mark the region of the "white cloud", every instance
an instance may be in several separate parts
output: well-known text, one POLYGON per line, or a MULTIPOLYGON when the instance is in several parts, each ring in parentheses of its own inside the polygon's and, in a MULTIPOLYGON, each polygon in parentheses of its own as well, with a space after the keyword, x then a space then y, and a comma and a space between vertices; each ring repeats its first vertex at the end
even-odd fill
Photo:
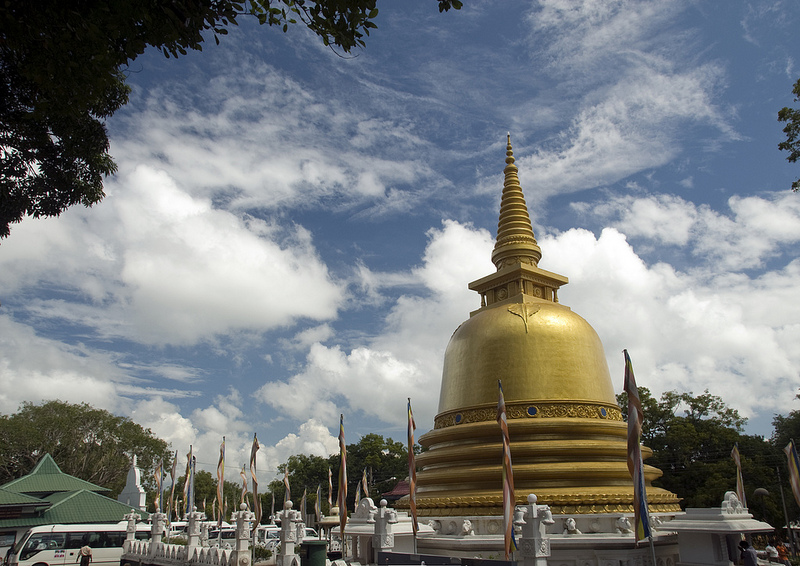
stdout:
MULTIPOLYGON (((438 391, 444 350, 449 336, 471 311, 479 307, 478 295, 467 289, 467 283, 494 270, 490 260, 492 242, 488 232, 452 221, 445 221, 441 229, 431 229, 422 265, 414 269, 411 277, 427 291, 423 296, 401 295, 387 314, 383 331, 366 345, 345 351, 339 346, 327 347, 319 343, 312 345, 303 371, 284 382, 269 382, 256 393, 260 400, 297 419, 309 414, 319 415, 325 422, 334 422, 339 412, 355 410, 391 423, 399 424, 405 419, 404 404, 406 398, 411 397, 420 422, 433 419, 438 398, 430 392, 438 391)), ((388 277, 388 284, 394 284, 396 277, 388 277)))
POLYGON ((554 238, 549 237, 540 241, 545 253, 543 267, 568 275, 571 281, 560 293, 561 300, 593 325, 603 341, 617 390, 621 389, 621 349, 627 348, 633 358, 639 384, 648 387, 656 394, 673 389, 698 393, 707 388, 747 416, 788 410, 800 382, 800 347, 786 337, 796 331, 800 308, 787 298, 800 290, 800 280, 794 276, 799 267, 794 261, 784 269, 751 278, 735 273, 720 271, 711 276, 704 270, 682 273, 665 264, 646 265, 636 254, 623 235, 613 229, 605 229, 598 239, 586 231, 573 229, 554 238), (768 305, 776 309, 767 315, 768 305), (760 302, 763 297, 770 305, 760 302))
POLYGON ((260 331, 293 324, 297 319, 325 320, 334 318, 344 298, 344 288, 333 279, 317 255, 309 233, 300 226, 283 227, 248 217, 243 218, 215 208, 206 199, 193 197, 179 189, 169 174, 143 165, 115 180, 113 193, 92 211, 71 210, 60 218, 23 226, 18 238, 7 241, 0 259, 0 280, 9 292, 55 283, 80 295, 71 300, 47 299, 32 302, 28 310, 37 317, 66 320, 91 327, 101 335, 127 338, 146 344, 192 344, 220 335, 245 330, 260 331))
POLYGON ((777 256, 787 246, 800 241, 800 203, 793 193, 787 191, 759 196, 742 197, 734 196, 728 200, 730 215, 711 209, 708 205, 696 205, 677 196, 663 194, 640 197, 616 197, 590 208, 579 203, 574 206, 584 213, 591 212, 633 238, 643 238, 661 244, 685 248, 695 256, 703 257, 709 262, 706 268, 721 269, 720 277, 725 273, 763 267, 768 260, 777 256))

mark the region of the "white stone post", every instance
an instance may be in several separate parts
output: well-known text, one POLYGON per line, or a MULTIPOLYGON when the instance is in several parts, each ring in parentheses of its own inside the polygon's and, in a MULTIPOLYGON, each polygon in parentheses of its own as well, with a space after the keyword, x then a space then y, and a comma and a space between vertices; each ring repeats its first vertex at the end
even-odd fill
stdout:
POLYGON ((141 515, 137 513, 133 508, 130 513, 125 515, 124 517, 127 521, 126 534, 126 538, 123 545, 123 552, 130 552, 136 540, 135 536, 136 532, 136 523, 141 519, 141 515))
POLYGON ((202 546, 200 533, 201 529, 201 523, 205 518, 204 513, 198 512, 196 507, 193 507, 192 511, 188 514, 187 539, 187 558, 191 558, 195 550, 196 549, 202 546))
POLYGON ((209 523, 205 521, 205 514, 203 514, 204 519, 201 523, 200 528, 200 543, 201 547, 209 547, 209 523))
POLYGON ((236 541, 232 559, 229 563, 230 566, 250 566, 251 561, 250 546, 250 522, 254 517, 254 513, 247 510, 247 505, 241 502, 239 511, 234 513, 233 517, 236 523, 236 541))
POLYGON ((378 564, 378 553, 382 551, 388 551, 394 549, 394 542, 393 525, 398 522, 396 510, 387 507, 387 502, 384 498, 379 501, 380 508, 377 513, 377 519, 373 519, 375 526, 372 543, 373 551, 373 563, 378 564))
POLYGON ((166 515, 157 508, 155 513, 153 513, 151 517, 152 521, 151 532, 150 555, 154 556, 157 552, 162 544, 162 538, 165 528, 166 515))
POLYGON ((551 555, 550 546, 550 540, 546 535, 546 526, 554 523, 549 506, 536 504, 537 498, 535 494, 528 494, 528 505, 516 506, 514 525, 521 527, 521 533, 519 548, 523 558, 523 566, 547 566, 547 558, 551 555))
POLYGON ((290 500, 285 502, 283 511, 279 514, 281 522, 280 543, 281 548, 276 558, 276 566, 299 566, 300 562, 299 556, 295 551, 295 546, 297 542, 298 544, 296 523, 301 522, 300 512, 292 510, 293 503, 290 500))

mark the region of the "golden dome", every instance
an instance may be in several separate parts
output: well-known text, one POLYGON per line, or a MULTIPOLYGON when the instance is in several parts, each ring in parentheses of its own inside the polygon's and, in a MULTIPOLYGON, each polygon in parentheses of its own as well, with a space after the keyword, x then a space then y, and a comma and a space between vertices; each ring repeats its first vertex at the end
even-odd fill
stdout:
POLYGON ((465 407, 487 404, 496 405, 498 396, 497 379, 502 381, 507 403, 543 401, 547 402, 578 401, 603 404, 616 409, 617 405, 601 342, 593 328, 582 318, 567 307, 545 300, 519 295, 522 301, 490 306, 477 312, 455 331, 446 350, 439 406, 440 416, 465 407))
MULTIPOLYGON (((528 494, 536 493, 539 503, 549 504, 555 514, 633 512, 633 486, 627 466, 627 428, 615 398, 602 343, 589 323, 558 302, 558 289, 568 278, 537 267, 542 253, 536 242, 518 177, 509 136, 497 241, 492 256, 498 271, 468 285, 481 295, 481 307, 455 331, 446 350, 438 413, 432 430, 418 440, 426 450, 417 457, 417 510, 422 516, 502 515, 501 435, 496 420, 499 379, 502 383, 505 396, 517 505, 525 502, 528 494)), ((670 512, 679 511, 677 496, 649 484, 662 473, 651 466, 644 466, 650 511, 670 512)), ((653 453, 644 447, 644 458, 653 453)))

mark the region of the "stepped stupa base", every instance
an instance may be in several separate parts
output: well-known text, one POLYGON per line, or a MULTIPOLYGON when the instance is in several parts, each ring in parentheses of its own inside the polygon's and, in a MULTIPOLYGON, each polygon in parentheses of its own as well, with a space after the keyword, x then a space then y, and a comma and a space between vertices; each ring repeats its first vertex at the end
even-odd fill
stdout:
MULTIPOLYGON (((600 513, 589 515, 553 515, 554 523, 547 527, 551 555, 548 559, 548 563, 555 566, 618 566, 622 564, 652 566, 652 553, 648 542, 642 540, 637 547, 630 526, 633 516, 616 513, 600 513)), ((504 552, 502 517, 494 516, 465 515, 461 516, 443 516, 419 519, 433 527, 436 533, 417 538, 417 553, 467 558, 502 559, 504 552)), ((654 544, 657 566, 675 566, 679 560, 678 540, 674 533, 654 533, 654 544)), ((674 514, 651 514, 651 521, 663 524, 673 519, 674 514)), ((521 561, 521 555, 515 558, 521 561)))

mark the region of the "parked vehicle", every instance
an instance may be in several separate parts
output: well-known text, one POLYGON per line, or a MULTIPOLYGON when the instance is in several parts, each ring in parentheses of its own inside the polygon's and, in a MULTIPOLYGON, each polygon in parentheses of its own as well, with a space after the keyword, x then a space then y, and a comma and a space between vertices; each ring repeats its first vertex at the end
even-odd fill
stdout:
MULTIPOLYGON (((73 566, 76 562, 81 547, 88 546, 92 549, 92 566, 117 566, 120 560, 123 544, 126 538, 127 521, 114 524, 95 524, 49 525, 37 526, 29 529, 11 549, 7 558, 7 566, 73 566)), ((140 522, 137 526, 136 539, 149 539, 151 526, 140 522)))

